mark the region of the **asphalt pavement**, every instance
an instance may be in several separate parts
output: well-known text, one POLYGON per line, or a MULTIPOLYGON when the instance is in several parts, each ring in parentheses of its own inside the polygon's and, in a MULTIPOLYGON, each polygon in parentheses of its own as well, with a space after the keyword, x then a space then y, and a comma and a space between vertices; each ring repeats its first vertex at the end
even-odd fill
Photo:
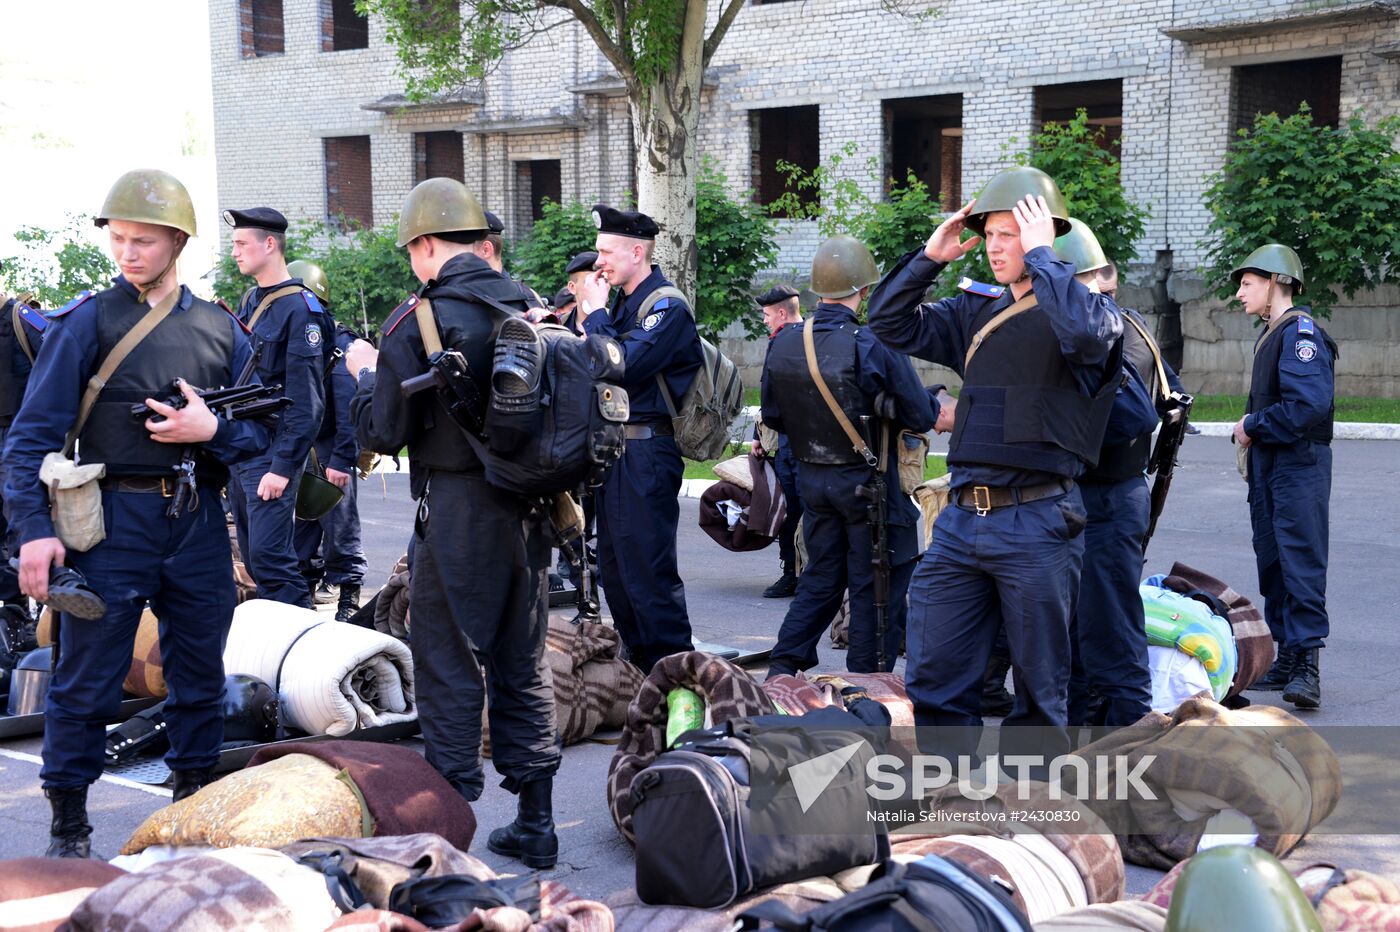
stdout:
MULTIPOLYGON (((1400 442, 1342 440, 1335 444, 1328 601, 1333 631, 1323 658, 1323 708, 1303 716, 1312 725, 1391 725, 1400 717, 1395 671, 1400 668, 1400 642, 1394 625, 1400 606, 1400 512, 1395 505, 1400 469, 1400 442)), ((1173 490, 1149 552, 1146 574, 1168 571, 1175 560, 1185 562, 1226 581, 1253 599, 1258 595, 1244 484, 1235 469, 1234 448, 1222 437, 1190 437, 1184 447, 1173 490)), ((753 651, 771 646, 789 601, 762 599, 761 592, 779 573, 776 548, 738 555, 718 547, 697 526, 697 501, 681 501, 680 564, 696 638, 753 651)), ((613 826, 606 806, 605 777, 614 749, 606 743, 588 742, 567 748, 554 794, 562 860, 554 875, 578 894, 600 898, 632 886, 633 862, 630 850, 613 826)), ((0 859, 41 854, 47 842, 48 808, 38 787, 38 736, 0 743, 0 859)), ((363 484, 359 493, 369 570, 366 595, 382 582, 404 550, 411 531, 413 511, 404 475, 386 472, 363 484)), ((90 793, 96 852, 111 857, 144 817, 163 804, 169 793, 105 777, 90 793)), ((1400 837, 1315 835, 1288 859, 1299 864, 1320 860, 1400 876, 1400 837)), ((485 851, 485 833, 513 818, 515 798, 490 781, 483 797, 475 806, 480 828, 472 853, 503 872, 517 871, 520 865, 485 851)), ((1160 872, 1129 867, 1129 892, 1146 890, 1160 872)), ((843 670, 844 653, 822 646, 820 670, 843 670)), ((1256 703, 1283 704, 1277 693, 1250 693, 1256 703)))

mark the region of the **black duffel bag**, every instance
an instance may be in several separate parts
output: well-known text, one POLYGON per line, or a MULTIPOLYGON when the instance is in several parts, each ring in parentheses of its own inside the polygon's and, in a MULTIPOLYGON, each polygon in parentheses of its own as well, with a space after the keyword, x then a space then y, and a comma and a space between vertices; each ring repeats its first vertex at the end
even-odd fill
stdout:
POLYGON ((722 908, 757 889, 878 862, 890 853, 884 822, 867 819, 866 764, 878 752, 873 731, 844 709, 824 708, 800 717, 774 715, 739 720, 682 735, 675 750, 665 752, 632 779, 637 896, 646 904, 722 908), (821 793, 804 808, 790 783, 776 781, 790 766, 857 743, 862 743, 821 793), (750 773, 755 766, 764 774, 765 798, 752 809, 750 773), (755 732, 763 731, 761 755, 752 754, 755 732))

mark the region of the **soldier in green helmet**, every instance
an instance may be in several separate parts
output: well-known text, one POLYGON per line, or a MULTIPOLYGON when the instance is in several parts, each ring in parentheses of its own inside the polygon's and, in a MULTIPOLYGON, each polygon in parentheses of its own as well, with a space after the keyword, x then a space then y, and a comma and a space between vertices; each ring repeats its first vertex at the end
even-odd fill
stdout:
POLYGON ((787 436, 788 445, 800 464, 803 528, 808 559, 772 653, 768 676, 797 673, 818 664, 816 645, 841 606, 844 592, 850 591, 851 618, 847 667, 855 673, 890 669, 904 639, 907 585, 918 554, 917 511, 908 495, 899 494, 897 443, 902 429, 922 434, 935 427, 934 397, 943 386, 925 389, 908 358, 885 349, 858 321, 855 313, 880 274, 867 246, 851 236, 835 236, 820 246, 812 263, 811 289, 821 300, 805 321, 780 328, 769 342, 761 384, 762 423, 787 436), (877 475, 882 475, 888 494, 882 496, 887 517, 888 579, 878 578, 871 565, 878 528, 871 518, 869 500, 878 492, 877 475), (882 644, 878 636, 877 588, 888 607, 882 644))
POLYGON ((223 648, 236 604, 230 548, 220 493, 231 465, 267 449, 268 430, 255 422, 228 420, 211 412, 192 388, 230 385, 252 356, 244 329, 225 309, 196 297, 177 281, 177 255, 196 230, 193 205, 184 185, 164 171, 137 170, 118 178, 95 221, 106 230, 120 275, 110 289, 84 293, 51 315, 43 350, 35 362, 29 391, 10 428, 3 456, 8 472, 4 498, 20 541, 20 583, 25 593, 42 602, 49 598, 52 568, 74 566, 105 601, 105 613, 95 620, 60 611, 56 668, 48 692, 41 778, 53 811, 49 857, 88 857, 92 829, 86 813, 86 790, 102 773, 105 728, 118 708, 141 614, 147 603, 162 620, 160 638, 172 700, 166 707, 176 801, 208 783, 222 743, 223 648), (47 472, 75 451, 79 467, 101 464, 99 523, 105 534, 79 539, 52 516, 47 472), (179 411, 151 399, 177 378, 187 403, 179 411), (158 422, 131 417, 131 404, 143 402, 166 418, 158 422), (183 507, 172 507, 177 486, 188 496, 183 507))
MULTIPOLYGON (((407 249, 414 273, 425 285, 387 317, 379 351, 363 340, 351 345, 345 365, 360 383, 350 408, 361 446, 391 455, 408 448, 411 491, 419 506, 412 551, 413 651, 419 716, 428 760, 468 801, 480 798, 485 782, 481 754, 482 711, 487 688, 493 763, 508 791, 519 795, 517 819, 489 835, 489 848, 538 869, 555 865, 558 847, 552 814, 552 779, 559 766, 553 697, 543 653, 546 628, 545 583, 551 540, 533 503, 488 483, 479 457, 436 391, 404 395, 401 384, 428 372, 430 354, 438 348, 461 353, 471 373, 491 373, 497 336, 508 309, 523 314, 533 303, 524 289, 490 267, 480 251, 489 226, 476 197, 456 180, 435 177, 412 189, 401 210, 398 243, 407 249)), ((473 416, 479 424, 486 415, 483 391, 473 416)))
POLYGON ((953 503, 938 516, 932 543, 911 581, 906 683, 918 725, 973 726, 952 731, 939 753, 976 753, 985 671, 1004 621, 1015 680, 1015 704, 1004 724, 1045 726, 1032 752, 1051 757, 1067 749, 1067 693, 1071 662, 1069 625, 1078 593, 1086 515, 1075 479, 1097 459, 1121 374, 1121 318, 1113 304, 1075 280, 1075 267, 1055 256, 1053 240, 1071 230, 1065 202, 1053 179, 1035 168, 1018 167, 992 177, 978 198, 944 220, 923 247, 902 258, 870 295, 870 329, 890 348, 950 367, 964 378, 948 450, 953 503), (984 243, 996 284, 961 280, 959 295, 927 304, 922 298, 946 266, 984 243))
POLYGON ((1334 407, 1334 367, 1339 348, 1306 308, 1293 305, 1304 286, 1304 268, 1295 251, 1283 244, 1267 244, 1253 251, 1232 273, 1238 286, 1236 297, 1248 314, 1259 317, 1265 325, 1256 342, 1246 414, 1234 425, 1233 440, 1247 450, 1249 499, 1260 590, 1265 602, 1265 616, 1278 649, 1276 662, 1254 689, 1283 692, 1283 698, 1302 709, 1317 709, 1321 701, 1319 654, 1329 632, 1326 592, 1334 407))

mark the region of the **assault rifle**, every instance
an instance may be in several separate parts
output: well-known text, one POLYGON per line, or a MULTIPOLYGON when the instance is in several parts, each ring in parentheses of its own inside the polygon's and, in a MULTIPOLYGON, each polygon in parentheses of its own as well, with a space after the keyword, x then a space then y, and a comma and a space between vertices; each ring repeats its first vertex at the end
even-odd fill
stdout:
POLYGON ((1190 413, 1194 399, 1190 394, 1174 391, 1163 404, 1162 423, 1148 466, 1148 472, 1155 474, 1150 500, 1150 516, 1149 525, 1143 541, 1143 554, 1145 555, 1163 509, 1172 481, 1178 453, 1187 431, 1190 413))
MULTIPOLYGON (((214 413, 228 420, 257 420, 267 418, 279 412, 292 404, 292 400, 280 394, 283 386, 275 384, 270 386, 256 385, 236 385, 232 387, 200 390, 196 393, 214 413)), ((184 408, 187 402, 177 383, 171 382, 165 396, 154 395, 156 400, 178 410, 184 408)), ((131 416, 157 423, 166 420, 165 416, 156 412, 143 403, 130 405, 131 416)))
MULTIPOLYGON (((874 476, 868 483, 855 489, 857 497, 867 502, 871 541, 871 564, 873 572, 873 591, 876 614, 876 672, 887 672, 885 649, 890 591, 891 561, 888 533, 887 484, 882 470, 877 466, 874 476)), ((861 424, 867 448, 871 447, 870 416, 861 416, 861 424)), ((880 460, 884 459, 886 445, 882 445, 880 460)))
POLYGON ((407 398, 424 391, 435 390, 449 414, 460 427, 476 438, 484 432, 483 418, 486 407, 464 356, 457 349, 434 352, 429 358, 429 372, 403 381, 400 386, 402 396, 407 398))

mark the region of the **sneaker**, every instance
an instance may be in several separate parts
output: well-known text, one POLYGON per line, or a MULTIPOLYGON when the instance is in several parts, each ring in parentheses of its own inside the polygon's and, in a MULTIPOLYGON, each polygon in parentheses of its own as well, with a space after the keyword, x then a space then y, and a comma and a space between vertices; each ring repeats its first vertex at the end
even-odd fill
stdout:
POLYGON ((313 594, 313 600, 315 604, 319 605, 336 603, 339 598, 339 586, 332 586, 328 583, 323 581, 315 590, 313 594))

